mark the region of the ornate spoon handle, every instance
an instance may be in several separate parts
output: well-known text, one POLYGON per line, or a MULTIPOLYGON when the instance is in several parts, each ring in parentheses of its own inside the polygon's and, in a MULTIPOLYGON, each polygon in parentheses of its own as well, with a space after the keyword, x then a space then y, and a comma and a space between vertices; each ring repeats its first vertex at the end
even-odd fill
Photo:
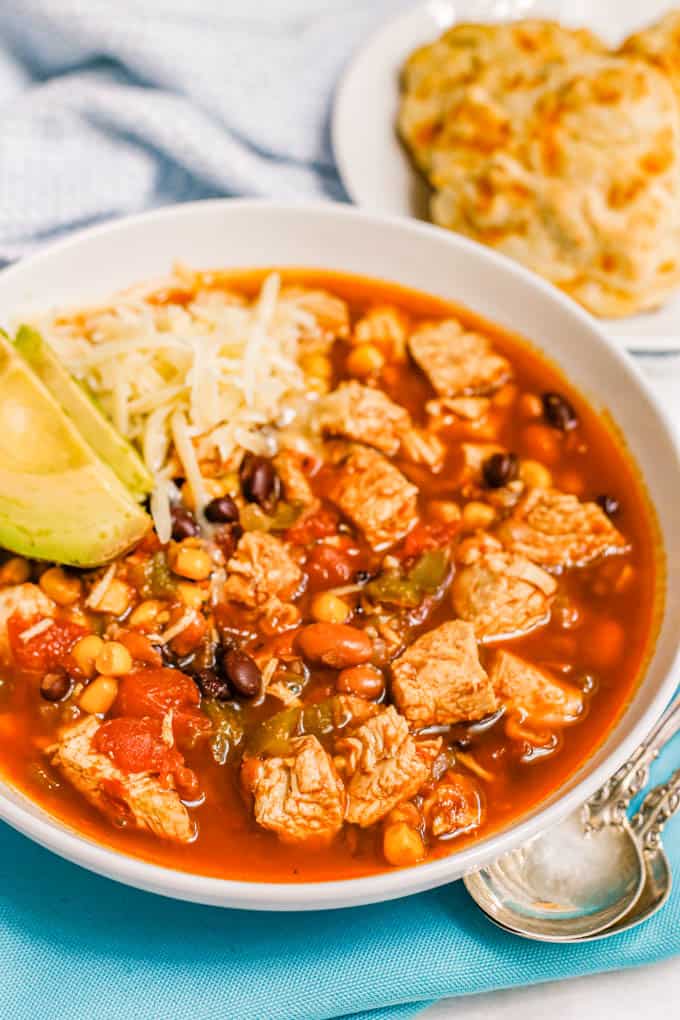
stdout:
POLYGON ((631 821, 631 826, 640 839, 644 851, 653 851, 659 848, 661 835, 664 825, 680 807, 680 769, 677 769, 667 782, 655 787, 648 793, 638 811, 631 821))
POLYGON ((631 801, 644 787, 648 783, 650 767, 661 749, 680 729, 680 694, 677 694, 645 740, 633 754, 593 796, 584 807, 584 822, 587 828, 598 828, 607 824, 622 824, 631 801))

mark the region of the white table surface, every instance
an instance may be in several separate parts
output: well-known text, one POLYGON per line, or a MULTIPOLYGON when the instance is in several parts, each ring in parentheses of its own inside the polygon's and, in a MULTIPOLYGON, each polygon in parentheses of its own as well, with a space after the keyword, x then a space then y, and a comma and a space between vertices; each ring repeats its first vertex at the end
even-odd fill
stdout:
POLYGON ((680 1016, 680 956, 658 964, 617 972, 462 998, 442 1000, 419 1014, 424 1020, 640 1020, 640 1016, 672 1019, 680 1016))

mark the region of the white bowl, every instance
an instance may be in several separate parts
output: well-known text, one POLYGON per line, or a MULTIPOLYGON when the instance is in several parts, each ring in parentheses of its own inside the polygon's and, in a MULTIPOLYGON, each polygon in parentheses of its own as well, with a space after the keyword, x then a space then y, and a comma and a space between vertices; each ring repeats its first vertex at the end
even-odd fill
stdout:
POLYGON ((557 362, 595 407, 608 409, 624 433, 658 513, 669 567, 664 619, 651 663, 625 714, 607 740, 571 780, 535 810, 505 830, 444 859, 417 867, 353 880, 302 884, 276 884, 223 880, 184 873, 140 861, 100 845, 59 822, 6 783, 0 783, 0 817, 26 835, 64 857, 98 873, 144 889, 187 900, 248 909, 316 909, 365 904, 411 894, 452 881, 483 865, 561 819, 589 796, 624 761, 649 730, 676 686, 673 671, 680 641, 680 530, 677 526, 677 507, 680 495, 680 455, 668 422, 635 367, 604 336, 592 319, 558 291, 509 260, 460 237, 417 222, 372 215, 349 207, 329 204, 286 205, 254 201, 222 200, 176 206, 89 230, 54 245, 0 274, 0 310, 5 322, 30 306, 43 308, 55 303, 89 302, 127 285, 166 274, 176 258, 196 267, 245 267, 282 265, 336 269, 390 280, 455 300, 531 340, 557 362))

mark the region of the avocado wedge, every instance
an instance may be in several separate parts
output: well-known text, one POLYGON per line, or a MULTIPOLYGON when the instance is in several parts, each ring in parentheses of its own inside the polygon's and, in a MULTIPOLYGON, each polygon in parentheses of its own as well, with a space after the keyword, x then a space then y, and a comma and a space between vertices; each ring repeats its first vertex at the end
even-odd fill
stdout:
POLYGON ((109 466, 137 501, 141 502, 153 489, 153 479, 136 451, 116 430, 92 399, 61 363, 47 342, 31 327, 22 324, 17 333, 14 345, 66 413, 74 422, 85 440, 99 457, 109 466))
POLYGON ((150 518, 134 500, 111 469, 99 459, 50 393, 10 343, 0 335, 0 545, 19 554, 74 566, 91 567, 107 562, 126 551, 142 538, 151 526, 150 518))

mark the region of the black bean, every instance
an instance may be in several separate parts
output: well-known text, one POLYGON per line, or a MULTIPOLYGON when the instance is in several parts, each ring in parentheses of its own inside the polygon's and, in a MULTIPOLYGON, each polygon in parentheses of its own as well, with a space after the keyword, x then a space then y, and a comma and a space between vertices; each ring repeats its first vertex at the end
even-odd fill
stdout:
POLYGON ((595 501, 608 517, 613 517, 620 511, 620 504, 617 498, 606 494, 602 494, 597 496, 595 501))
POLYGON ((239 519, 239 511, 235 502, 231 496, 226 495, 212 500, 205 506, 204 512, 206 519, 211 523, 216 524, 237 522, 239 519))
POLYGON ((42 697, 49 702, 56 702, 61 701, 68 696, 71 690, 72 682, 70 678, 64 673, 47 673, 43 678, 40 685, 40 692, 42 697))
POLYGON ((485 483, 490 488, 501 488, 517 478, 519 468, 518 457, 513 453, 497 452, 488 457, 483 463, 482 472, 485 483))
POLYGON ((574 409, 570 403, 564 397, 557 393, 553 392, 545 392, 542 397, 543 409, 545 418, 550 425, 555 428, 562 431, 569 431, 578 426, 578 418, 574 409))
POLYGON ((197 671, 194 675, 194 679, 198 684, 203 695, 218 700, 225 701, 230 699, 232 695, 231 689, 227 679, 215 668, 207 668, 197 671))
POLYGON ((255 502, 266 511, 271 510, 276 503, 280 495, 281 485, 279 477, 271 460, 260 456, 248 455, 244 460, 240 469, 241 486, 244 497, 250 502, 255 502))
POLYGON ((172 525, 172 538, 177 541, 198 535, 200 531, 199 526, 191 512, 186 508, 179 506, 173 506, 171 509, 172 525))
POLYGON ((250 698, 256 697, 260 693, 261 681, 261 672, 254 660, 244 651, 233 649, 225 653, 224 662, 225 671, 235 692, 243 697, 250 698))

